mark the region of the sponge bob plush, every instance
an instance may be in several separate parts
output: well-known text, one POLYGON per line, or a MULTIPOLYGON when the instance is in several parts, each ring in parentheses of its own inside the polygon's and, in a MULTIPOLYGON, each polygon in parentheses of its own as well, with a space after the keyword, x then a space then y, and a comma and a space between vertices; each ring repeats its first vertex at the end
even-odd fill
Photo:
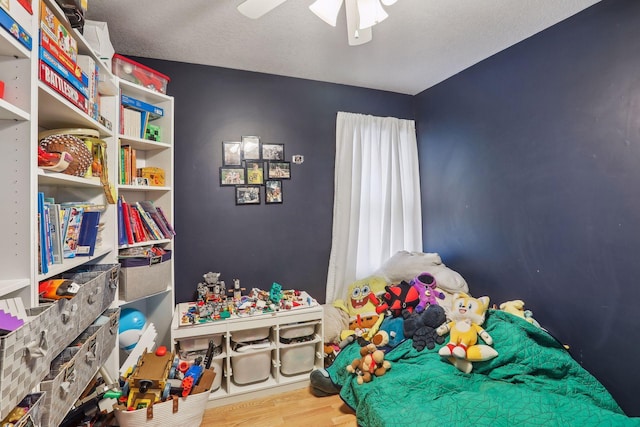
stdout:
POLYGON ((340 335, 341 341, 352 334, 358 334, 369 340, 376 333, 383 317, 376 313, 376 308, 379 303, 378 295, 384 293, 387 282, 383 277, 377 276, 372 276, 353 282, 348 288, 348 297, 343 300, 336 300, 333 305, 347 313, 349 317, 348 330, 343 330, 340 335))

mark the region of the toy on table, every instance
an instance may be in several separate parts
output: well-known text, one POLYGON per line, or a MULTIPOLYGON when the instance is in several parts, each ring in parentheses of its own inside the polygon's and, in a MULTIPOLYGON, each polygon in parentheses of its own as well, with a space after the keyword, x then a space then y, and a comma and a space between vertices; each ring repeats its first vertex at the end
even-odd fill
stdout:
POLYGON ((269 296, 270 301, 274 304, 279 304, 283 297, 283 294, 282 287, 279 283, 275 282, 274 281, 270 289, 269 296))
POLYGON ((345 368, 350 373, 357 375, 357 383, 360 384, 371 382, 374 377, 382 377, 391 367, 390 362, 384 359, 384 352, 380 350, 372 343, 360 348, 360 358, 354 359, 352 363, 345 368))
POLYGON ((119 347, 127 352, 131 351, 137 344, 143 332, 146 322, 146 317, 141 311, 131 308, 126 308, 121 310, 119 324, 119 347))
POLYGON ((472 362, 490 360, 498 355, 497 351, 490 346, 493 342, 492 338, 481 326, 485 320, 485 315, 489 305, 489 297, 485 296, 476 299, 464 293, 457 293, 453 296, 451 310, 449 314, 451 321, 443 324, 435 331, 441 336, 449 332, 449 343, 438 351, 440 355, 447 358, 459 370, 466 373, 470 373, 472 369, 472 362), (477 344, 479 335, 487 345, 477 344))

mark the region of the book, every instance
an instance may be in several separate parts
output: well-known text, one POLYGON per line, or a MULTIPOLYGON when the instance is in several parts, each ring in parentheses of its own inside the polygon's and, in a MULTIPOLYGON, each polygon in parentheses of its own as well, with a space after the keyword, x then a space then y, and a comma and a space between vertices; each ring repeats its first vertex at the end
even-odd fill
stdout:
POLYGON ((88 114, 88 103, 86 97, 76 89, 68 82, 40 59, 39 64, 39 76, 40 80, 50 87, 86 114, 88 114))
POLYGON ((65 229, 63 243, 63 258, 73 258, 76 256, 77 244, 82 218, 84 211, 82 207, 67 207, 65 210, 65 229))
POLYGON ((32 39, 31 35, 10 16, 9 13, 2 8, 0 8, 0 26, 10 33, 13 37, 29 50, 33 49, 32 48, 32 39))
POLYGON ((139 202, 136 202, 135 206, 131 206, 138 210, 138 212, 142 220, 143 225, 145 226, 150 234, 154 240, 161 240, 165 238, 161 230, 150 215, 149 213, 144 210, 141 206, 139 202))
POLYGON ((99 221, 100 219, 100 212, 94 211, 89 211, 83 213, 79 231, 76 252, 76 256, 93 256, 97 238, 99 221))
POLYGON ((162 209, 160 206, 156 206, 156 209, 161 218, 165 225, 173 236, 177 235, 176 234, 176 233, 170 222, 169 222, 162 209))
POLYGON ((88 98, 89 106, 89 114, 93 119, 97 121, 99 117, 99 100, 98 102, 99 92, 98 88, 99 80, 99 68, 92 56, 79 54, 77 58, 77 63, 82 70, 88 77, 88 84, 89 94, 88 98))
POLYGON ((44 206, 44 192, 38 192, 37 205, 37 214, 38 226, 39 234, 38 232, 39 252, 39 259, 40 273, 44 274, 48 273, 48 266, 46 254, 45 233, 44 206))
POLYGON ((52 248, 52 258, 53 264, 61 264, 63 259, 62 233, 60 217, 61 217, 59 204, 51 203, 49 207, 50 212, 49 216, 50 218, 49 222, 52 248))
POLYGON ((52 222, 50 208, 49 204, 45 200, 44 207, 44 224, 45 228, 44 230, 45 234, 44 245, 45 256, 47 265, 49 266, 53 265, 53 246, 51 232, 51 224, 52 222))
POLYGON ((142 242, 151 240, 155 240, 154 239, 147 230, 143 223, 138 211, 133 206, 129 205, 129 209, 132 220, 132 224, 134 228, 134 235, 136 235, 136 242, 142 242))
POLYGON ((164 108, 153 105, 127 95, 121 94, 121 103, 124 107, 128 107, 139 111, 143 111, 147 112, 151 114, 151 119, 160 117, 164 116, 164 108))
POLYGON ((153 220, 159 228, 163 236, 163 238, 170 239, 174 236, 173 235, 165 223, 152 201, 147 200, 138 202, 142 209, 150 215, 153 220))
POLYGON ((118 228, 118 245, 120 246, 128 244, 127 235, 126 236, 124 217, 122 202, 123 199, 121 195, 117 200, 117 206, 118 228))
POLYGON ((122 201, 124 221, 123 222, 124 226, 125 238, 125 244, 132 244, 137 241, 134 236, 131 217, 130 208, 127 202, 121 197, 122 201))

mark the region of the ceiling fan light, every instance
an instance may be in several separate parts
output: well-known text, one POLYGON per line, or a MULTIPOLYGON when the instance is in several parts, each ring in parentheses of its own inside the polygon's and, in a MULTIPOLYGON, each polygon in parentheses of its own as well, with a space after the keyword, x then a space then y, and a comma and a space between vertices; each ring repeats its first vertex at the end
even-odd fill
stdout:
POLYGON ((324 21, 330 25, 335 27, 337 22, 337 17, 342 5, 343 0, 317 0, 309 6, 309 9, 316 15, 324 21))
POLYGON ((369 28, 381 22, 389 16, 382 7, 379 0, 357 0, 359 19, 359 29, 369 28))

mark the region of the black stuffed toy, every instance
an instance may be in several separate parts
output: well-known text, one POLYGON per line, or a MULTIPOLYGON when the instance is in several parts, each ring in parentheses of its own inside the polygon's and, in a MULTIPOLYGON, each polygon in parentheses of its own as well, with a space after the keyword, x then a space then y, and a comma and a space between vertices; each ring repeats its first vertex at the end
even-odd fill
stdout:
POLYGON ((444 309, 438 305, 429 305, 422 313, 418 314, 409 312, 408 310, 403 310, 402 314, 404 319, 404 330, 405 338, 413 338, 413 346, 416 350, 421 351, 425 348, 431 349, 435 348, 435 344, 442 344, 444 341, 444 337, 440 336, 436 333, 436 328, 445 323, 446 317, 444 309))

